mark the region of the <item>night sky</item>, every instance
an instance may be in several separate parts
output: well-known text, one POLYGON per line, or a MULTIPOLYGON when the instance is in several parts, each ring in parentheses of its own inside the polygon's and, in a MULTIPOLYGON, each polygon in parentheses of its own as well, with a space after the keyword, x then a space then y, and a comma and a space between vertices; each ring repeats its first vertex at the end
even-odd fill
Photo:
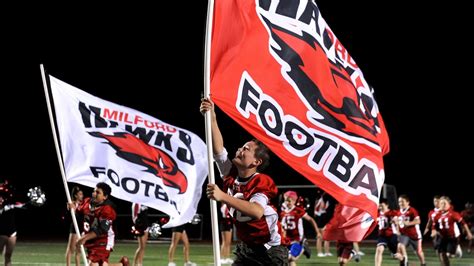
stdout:
MULTIPOLYGON (((203 84, 203 43, 207 3, 203 1, 166 1, 174 3, 160 3, 161 7, 118 5, 106 7, 57 7, 64 12, 44 11, 31 15, 18 11, 13 21, 2 23, 1 82, 2 91, 1 118, 2 159, 0 175, 13 181, 19 194, 26 194, 27 188, 39 185, 47 192, 48 203, 40 209, 25 210, 19 213, 19 232, 26 236, 64 236, 66 231, 59 229, 66 200, 55 152, 41 79, 39 64, 43 63, 49 74, 101 98, 139 110, 169 123, 192 131, 204 138, 204 119, 198 111, 203 84), (32 224, 25 219, 36 219, 40 214, 46 221, 32 224), (166 19, 165 16, 174 15, 175 19, 166 19)), ((375 88, 375 96, 390 136, 391 151, 385 158, 386 183, 395 185, 399 194, 408 194, 412 199, 412 205, 421 211, 423 225, 434 194, 445 194, 450 196, 459 211, 467 200, 473 201, 472 162, 472 134, 468 129, 472 125, 473 104, 470 100, 472 52, 466 35, 472 32, 461 7, 415 4, 407 1, 394 4, 328 0, 318 2, 322 15, 362 70, 368 83, 375 88)), ((237 125, 222 113, 218 113, 226 145, 231 154, 250 137, 237 125)), ((285 163, 274 157, 268 172, 278 184, 310 184, 307 180, 290 169, 285 163)), ((119 213, 129 213, 129 203, 120 203, 119 213)), ((206 213, 209 205, 203 198, 198 211, 206 213)))

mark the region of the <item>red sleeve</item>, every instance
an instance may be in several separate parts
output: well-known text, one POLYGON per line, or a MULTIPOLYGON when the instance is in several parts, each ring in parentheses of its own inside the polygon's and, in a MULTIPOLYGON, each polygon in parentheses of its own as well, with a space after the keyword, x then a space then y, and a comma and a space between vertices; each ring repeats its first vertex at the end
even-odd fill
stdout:
POLYGON ((102 211, 100 215, 99 219, 103 219, 110 220, 112 221, 116 219, 116 213, 113 207, 109 205, 106 205, 102 211))
POLYGON ((433 221, 431 228, 433 231, 433 229, 437 229, 436 226, 437 226, 437 222, 439 218, 440 214, 441 216, 441 211, 437 213, 434 218, 433 221))
POLYGON ((400 211, 398 210, 393 210, 392 215, 393 217, 397 217, 400 216, 400 211))
POLYGON ((258 174, 254 180, 252 180, 254 183, 250 192, 250 195, 253 195, 257 193, 261 193, 267 196, 269 200, 277 196, 278 192, 278 190, 273 180, 268 176, 264 174, 258 174))
POLYGON ((297 208, 298 214, 300 218, 304 216, 306 213, 306 212, 303 207, 298 206, 297 208))
POLYGON ((434 211, 432 209, 428 214, 427 221, 430 221, 431 219, 431 217, 434 211))
POLYGON ((227 192, 227 190, 232 187, 233 184, 235 179, 231 176, 226 176, 223 180, 223 190, 226 194, 227 192))
POLYGON ((453 210, 453 219, 457 222, 462 224, 462 225, 466 224, 466 223, 461 215, 457 212, 454 212, 453 210))
POLYGON ((82 204, 81 204, 77 207, 76 212, 79 213, 84 214, 84 210, 86 209, 86 205, 87 206, 90 204, 91 198, 85 198, 82 202, 82 204))

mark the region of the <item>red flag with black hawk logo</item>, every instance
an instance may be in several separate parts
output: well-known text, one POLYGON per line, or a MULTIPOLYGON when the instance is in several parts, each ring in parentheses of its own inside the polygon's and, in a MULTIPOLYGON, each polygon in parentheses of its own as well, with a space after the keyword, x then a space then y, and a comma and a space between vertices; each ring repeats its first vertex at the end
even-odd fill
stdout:
POLYGON ((373 229, 373 220, 377 215, 377 207, 384 178, 383 155, 389 151, 388 136, 371 88, 366 82, 360 69, 323 19, 315 1, 229 0, 217 0, 215 4, 211 51, 211 96, 213 101, 227 114, 258 139, 262 141, 280 158, 312 182, 333 196, 341 205, 325 236, 329 239, 352 241, 359 241, 373 229))

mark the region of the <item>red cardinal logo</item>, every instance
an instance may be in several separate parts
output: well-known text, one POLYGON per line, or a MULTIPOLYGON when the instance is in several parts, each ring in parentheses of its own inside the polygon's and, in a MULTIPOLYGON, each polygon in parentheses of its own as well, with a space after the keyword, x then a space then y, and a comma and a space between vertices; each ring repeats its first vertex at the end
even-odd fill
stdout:
POLYGON ((108 144, 114 148, 118 156, 126 160, 139 165, 145 166, 147 169, 146 171, 151 173, 162 179, 164 184, 165 185, 179 190, 179 194, 182 194, 186 192, 188 184, 186 176, 179 169, 174 159, 165 152, 144 142, 140 139, 126 132, 122 132, 114 133, 114 135, 107 135, 100 132, 89 132, 92 136, 106 139, 108 144))

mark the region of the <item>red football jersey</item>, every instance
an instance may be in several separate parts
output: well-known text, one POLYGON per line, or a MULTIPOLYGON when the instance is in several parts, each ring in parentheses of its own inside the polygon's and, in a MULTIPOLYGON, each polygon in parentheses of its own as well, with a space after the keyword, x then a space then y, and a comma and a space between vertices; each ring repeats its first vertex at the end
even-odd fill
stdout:
POLYGON ((105 245, 107 250, 111 250, 114 246, 114 242, 115 234, 113 230, 113 222, 116 218, 116 213, 114 209, 111 204, 111 202, 107 200, 101 204, 94 206, 91 203, 91 198, 86 198, 80 206, 78 207, 77 212, 84 214, 84 233, 87 233, 98 228, 101 222, 105 220, 109 225, 108 231, 98 235, 96 238, 89 240, 85 243, 85 247, 103 246, 105 245))
POLYGON ((389 210, 385 212, 379 212, 379 216, 377 219, 379 234, 379 236, 387 237, 388 238, 392 236, 396 230, 396 228, 392 221, 393 218, 396 217, 398 212, 394 210, 389 210))
POLYGON ((409 237, 412 239, 417 240, 422 238, 421 232, 418 224, 410 226, 405 226, 402 221, 405 221, 412 222, 415 218, 419 217, 418 211, 412 207, 408 207, 407 209, 401 210, 403 209, 398 210, 397 214, 399 223, 400 233, 409 237))
POLYGON ((285 233, 285 243, 290 243, 296 241, 298 242, 301 241, 304 234, 302 217, 306 214, 306 212, 303 207, 297 206, 293 206, 291 209, 285 208, 280 212, 280 219, 282 228, 285 233))
POLYGON ((234 208, 230 208, 229 212, 233 219, 235 225, 238 238, 247 244, 251 245, 260 244, 268 244, 274 246, 281 244, 281 230, 276 209, 271 203, 271 199, 277 196, 278 190, 273 180, 265 174, 257 173, 251 177, 246 179, 236 178, 236 171, 230 171, 230 174, 224 178, 224 191, 236 198, 248 201, 253 201, 257 197, 262 195, 267 198, 264 210, 264 214, 260 219, 256 220, 243 214, 234 208))
POLYGON ((435 216, 441 211, 437 208, 435 208, 429 212, 428 217, 428 221, 430 221, 434 222, 434 220, 435 216))
POLYGON ((474 210, 472 209, 466 209, 468 210, 464 210, 460 213, 464 220, 468 226, 470 228, 474 226, 474 210))
POLYGON ((449 210, 445 212, 438 212, 434 219, 434 228, 444 237, 453 238, 457 237, 456 235, 456 231, 457 223, 465 224, 465 223, 462 217, 459 213, 452 210, 449 210))

